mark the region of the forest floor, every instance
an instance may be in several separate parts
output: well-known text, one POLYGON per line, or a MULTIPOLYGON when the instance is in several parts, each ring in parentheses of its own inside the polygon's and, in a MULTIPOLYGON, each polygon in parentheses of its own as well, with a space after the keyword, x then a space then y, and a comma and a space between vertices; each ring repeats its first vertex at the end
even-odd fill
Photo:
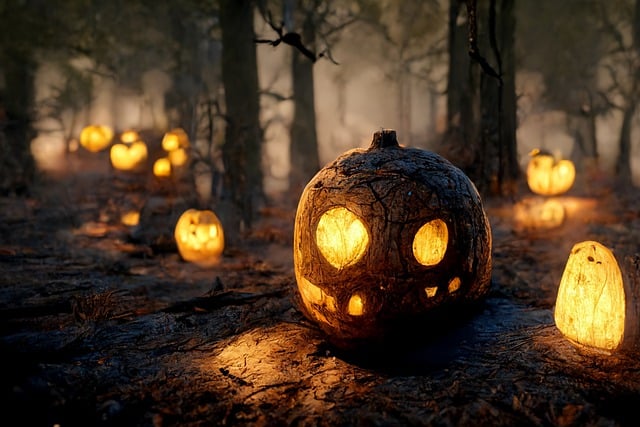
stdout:
POLYGON ((381 349, 375 354, 347 354, 328 345, 321 332, 301 315, 294 303, 295 284, 291 245, 295 209, 282 204, 265 208, 256 226, 237 245, 228 247, 219 265, 206 269, 184 262, 162 235, 162 226, 171 236, 172 226, 166 218, 142 230, 123 225, 119 218, 128 206, 175 210, 179 207, 167 192, 149 198, 144 186, 104 171, 73 171, 35 188, 29 197, 0 197, 0 353, 5 365, 1 388, 4 419, 19 425, 50 426, 200 426, 219 425, 386 426, 391 425, 614 426, 637 425, 640 402, 640 354, 629 351, 607 353, 574 346, 554 326, 553 311, 558 285, 573 243, 597 239, 620 257, 640 252, 640 189, 622 191, 604 180, 591 182, 590 190, 553 198, 565 206, 566 219, 555 227, 526 213, 543 199, 524 190, 515 200, 485 200, 493 236, 493 273, 491 290, 477 315, 428 341, 416 334, 413 345, 381 349))

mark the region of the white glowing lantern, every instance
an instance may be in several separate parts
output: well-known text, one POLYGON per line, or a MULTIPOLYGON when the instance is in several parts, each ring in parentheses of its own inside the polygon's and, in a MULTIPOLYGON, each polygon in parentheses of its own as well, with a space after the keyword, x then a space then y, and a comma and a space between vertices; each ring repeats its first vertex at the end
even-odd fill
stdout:
POLYGON ((629 258, 625 266, 628 271, 623 273, 612 251, 597 241, 583 241, 573 246, 560 282, 554 313, 555 324, 562 334, 574 343, 609 351, 616 350, 624 344, 633 346, 638 345, 640 306, 640 276, 640 256, 629 258))

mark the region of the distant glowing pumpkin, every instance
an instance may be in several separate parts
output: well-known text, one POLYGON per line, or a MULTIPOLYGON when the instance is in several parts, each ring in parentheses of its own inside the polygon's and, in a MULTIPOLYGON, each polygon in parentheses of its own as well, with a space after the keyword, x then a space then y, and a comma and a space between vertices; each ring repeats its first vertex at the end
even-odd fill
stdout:
POLYGON ((293 257, 300 309, 310 319, 316 322, 334 344, 347 348, 379 343, 421 317, 480 299, 488 292, 491 273, 491 237, 490 226, 476 188, 465 174, 441 156, 427 150, 400 147, 393 129, 375 133, 370 148, 349 150, 319 171, 302 192, 295 217, 293 257))
POLYGON ((139 224, 140 216, 140 212, 138 211, 129 211, 121 215, 121 223, 127 226, 133 227, 139 224))
POLYGON ((83 128, 80 135, 80 144, 86 149, 91 152, 98 152, 107 148, 113 139, 114 133, 110 127, 102 125, 90 125, 83 128))
POLYGON ((177 167, 185 165, 188 159, 188 156, 185 148, 179 148, 168 152, 167 156, 172 166, 176 166, 177 167))
POLYGON ((162 147, 165 151, 170 152, 176 150, 180 148, 185 148, 189 146, 189 139, 187 133, 181 128, 176 128, 164 134, 162 142, 162 147))
POLYGON ((560 282, 554 313, 555 324, 562 334, 572 342, 609 351, 617 349, 625 338, 630 338, 633 330, 626 330, 626 325, 630 323, 625 317, 629 312, 634 318, 639 314, 628 309, 638 302, 630 298, 633 294, 628 292, 623 281, 623 275, 614 254, 608 248, 596 241, 585 241, 573 245, 560 282))
POLYGON ((110 152, 110 159, 112 166, 116 169, 124 171, 132 171, 138 169, 146 162, 148 153, 146 144, 142 141, 136 141, 129 144, 120 143, 112 145, 110 152))
POLYGON ((174 231, 174 236, 178 250, 183 260, 203 266, 211 266, 218 263, 224 249, 224 234, 221 222, 214 212, 209 210, 188 209, 181 215, 176 224, 174 231))
POLYGON ((120 136, 120 141, 124 143, 133 143, 140 140, 140 136, 138 132, 134 130, 127 130, 123 132, 122 132, 120 136))
POLYGON ((575 180, 576 172, 574 164, 570 160, 562 159, 558 160, 550 153, 536 149, 530 153, 531 158, 527 168, 527 183, 532 192, 540 195, 549 196, 559 195, 567 192, 573 185, 575 180))
POLYGON ((163 157, 158 159, 154 163, 153 168, 153 172, 156 177, 167 177, 171 176, 171 163, 169 157, 163 157))

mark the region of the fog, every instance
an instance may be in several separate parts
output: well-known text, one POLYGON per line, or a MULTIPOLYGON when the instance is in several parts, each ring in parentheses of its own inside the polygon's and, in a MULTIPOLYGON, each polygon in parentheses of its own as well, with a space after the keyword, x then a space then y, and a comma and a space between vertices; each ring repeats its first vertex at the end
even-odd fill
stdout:
MULTIPOLYGON (((346 150, 367 145, 374 131, 384 128, 396 128, 401 144, 436 149, 445 127, 446 105, 446 59, 431 59, 429 78, 411 75, 408 80, 410 99, 405 113, 410 117, 399 117, 399 86, 392 76, 394 52, 360 26, 354 25, 331 45, 331 53, 337 64, 322 58, 314 65, 316 118, 320 161, 324 165, 346 150)), ((36 78, 36 101, 40 108, 36 125, 39 132, 32 144, 32 151, 40 167, 47 172, 64 170, 66 150, 77 150, 77 138, 82 128, 88 124, 97 123, 108 125, 119 131, 130 129, 153 129, 163 133, 176 121, 166 104, 167 94, 174 90, 170 77, 159 67, 141 71, 139 89, 123 86, 114 78, 94 76, 94 86, 90 105, 75 112, 67 111, 62 115, 65 126, 47 116, 46 100, 55 96, 54 88, 64 84, 64 69, 44 59, 39 67, 36 78)), ((570 157, 575 142, 568 129, 566 112, 549 105, 545 98, 548 85, 541 73, 520 67, 517 72, 518 115, 517 140, 520 165, 525 168, 529 152, 535 148, 544 148, 563 157, 570 157)), ((269 96, 261 96, 261 121, 264 127, 263 148, 266 192, 271 193, 286 192, 289 169, 289 128, 293 112, 292 100, 278 100, 269 96)), ((290 62, 292 51, 288 45, 256 44, 261 89, 287 97, 291 96, 290 62)), ((596 130, 601 169, 612 174, 618 150, 618 142, 622 116, 617 110, 598 116, 596 130)), ((634 183, 640 186, 640 156, 638 144, 638 120, 633 121, 632 140, 632 168, 634 183)), ((258 14, 254 22, 257 36, 271 37, 273 31, 258 14)), ((71 64, 78 70, 89 70, 93 65, 90 60, 79 58, 71 64)), ((446 24, 443 29, 431 42, 446 40, 446 24)))

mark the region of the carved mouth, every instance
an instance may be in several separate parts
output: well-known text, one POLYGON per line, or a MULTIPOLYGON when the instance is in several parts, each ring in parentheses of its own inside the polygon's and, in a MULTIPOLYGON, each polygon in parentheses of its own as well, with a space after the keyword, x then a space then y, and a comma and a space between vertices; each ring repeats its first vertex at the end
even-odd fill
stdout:
MULTIPOLYGON (((319 306, 330 312, 337 312, 337 306, 336 299, 332 296, 327 294, 319 287, 315 285, 305 278, 301 277, 298 283, 299 289, 305 303, 305 304, 319 306)), ((350 298, 346 308, 347 314, 354 316, 362 316, 365 312, 365 302, 361 295, 355 292, 350 298)))

